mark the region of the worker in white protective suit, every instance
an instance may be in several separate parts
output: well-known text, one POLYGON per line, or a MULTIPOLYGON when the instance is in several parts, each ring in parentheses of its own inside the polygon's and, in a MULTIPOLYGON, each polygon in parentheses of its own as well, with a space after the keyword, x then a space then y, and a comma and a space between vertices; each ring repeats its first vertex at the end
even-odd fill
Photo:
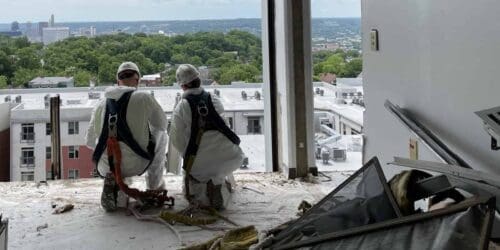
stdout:
POLYGON ((119 122, 117 128, 124 138, 118 139, 122 157, 120 169, 123 180, 126 184, 131 184, 129 177, 140 175, 146 172, 146 179, 147 189, 154 190, 161 190, 165 188, 163 177, 163 172, 165 160, 167 135, 166 136, 167 122, 166 117, 161 107, 150 93, 136 92, 140 77, 140 70, 134 62, 124 62, 119 67, 116 74, 118 85, 105 89, 105 98, 100 101, 93 111, 86 137, 86 143, 88 147, 94 149, 93 159, 97 166, 98 173, 105 178, 101 201, 102 207, 107 211, 113 211, 120 207, 126 206, 127 197, 118 187, 109 166, 106 150, 106 141, 108 134, 109 109, 119 109, 123 112, 117 112, 125 122, 121 128, 119 122), (109 107, 110 103, 115 103, 113 107, 109 107))
POLYGON ((176 70, 176 78, 178 83, 183 90, 182 99, 177 105, 173 113, 169 136, 173 146, 183 155, 183 168, 185 172, 185 179, 184 191, 189 201, 211 206, 218 210, 226 207, 230 196, 231 186, 235 184, 232 172, 240 167, 243 161, 244 155, 239 145, 239 138, 227 125, 223 119, 224 108, 220 100, 215 95, 211 95, 200 87, 199 73, 193 65, 183 64, 176 70))

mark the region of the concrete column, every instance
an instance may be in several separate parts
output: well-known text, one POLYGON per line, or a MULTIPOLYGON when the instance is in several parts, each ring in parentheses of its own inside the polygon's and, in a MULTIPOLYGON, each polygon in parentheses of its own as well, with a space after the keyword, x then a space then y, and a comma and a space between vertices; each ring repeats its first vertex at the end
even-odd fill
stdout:
POLYGON ((311 25, 310 0, 299 0, 297 1, 275 1, 275 20, 274 24, 275 32, 275 62, 277 90, 275 94, 277 107, 274 114, 277 118, 278 150, 279 167, 291 178, 306 176, 310 172, 317 173, 314 157, 313 126, 313 91, 311 69, 311 25))

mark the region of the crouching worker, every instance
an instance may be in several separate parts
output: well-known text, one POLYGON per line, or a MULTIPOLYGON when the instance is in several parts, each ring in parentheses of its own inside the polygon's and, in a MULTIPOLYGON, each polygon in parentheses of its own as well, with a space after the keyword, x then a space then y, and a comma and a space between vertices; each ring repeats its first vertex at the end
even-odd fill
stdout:
POLYGON ((124 62, 119 67, 116 75, 118 86, 106 88, 105 94, 106 98, 100 101, 93 111, 86 137, 86 143, 89 147, 94 149, 93 160, 97 167, 98 173, 105 178, 101 198, 101 206, 108 212, 114 211, 119 207, 126 207, 129 196, 141 201, 149 199, 153 201, 163 193, 166 198, 165 184, 163 178, 163 171, 165 159, 167 121, 162 109, 151 94, 136 91, 140 77, 140 71, 136 64, 129 62, 124 62), (146 171, 146 183, 148 191, 144 192, 128 187, 130 183, 130 177, 142 174, 146 171))
POLYGON ((227 206, 231 190, 231 183, 233 179, 232 172, 241 166, 244 155, 239 145, 240 139, 226 124, 221 116, 224 111, 223 105, 217 97, 210 94, 200 87, 199 73, 196 68, 189 64, 179 65, 176 74, 176 79, 183 91, 182 99, 175 108, 169 134, 172 144, 183 156, 183 168, 185 172, 184 183, 184 191, 187 199, 192 203, 211 206, 218 210, 222 209, 227 206))

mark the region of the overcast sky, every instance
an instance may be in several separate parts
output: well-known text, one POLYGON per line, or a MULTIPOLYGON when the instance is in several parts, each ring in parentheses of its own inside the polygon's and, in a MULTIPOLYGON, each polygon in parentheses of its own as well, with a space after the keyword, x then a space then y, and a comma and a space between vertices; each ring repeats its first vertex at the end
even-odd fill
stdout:
MULTIPOLYGON (((23 22, 30 21, 35 22, 48 20, 51 14, 55 15, 55 22, 90 21, 124 21, 147 20, 221 19, 244 18, 261 18, 261 0, 0 0, 0 23, 9 23, 13 21, 23 22)), ((312 17, 360 17, 360 0, 312 0, 312 17)))

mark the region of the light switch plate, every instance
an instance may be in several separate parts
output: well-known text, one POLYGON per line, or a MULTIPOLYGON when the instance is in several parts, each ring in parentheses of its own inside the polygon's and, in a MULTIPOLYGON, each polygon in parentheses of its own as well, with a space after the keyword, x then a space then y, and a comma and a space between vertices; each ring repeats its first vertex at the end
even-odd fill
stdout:
POLYGON ((371 50, 374 51, 378 51, 379 49, 379 43, 378 34, 378 30, 374 29, 372 29, 370 33, 370 38, 371 50))

